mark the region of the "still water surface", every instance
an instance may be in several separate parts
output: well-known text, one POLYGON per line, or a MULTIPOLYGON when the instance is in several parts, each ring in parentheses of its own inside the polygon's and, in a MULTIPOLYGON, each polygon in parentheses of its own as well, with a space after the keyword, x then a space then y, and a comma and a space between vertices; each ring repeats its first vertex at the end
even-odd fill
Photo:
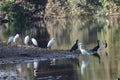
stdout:
POLYGON ((99 62, 98 58, 91 56, 86 59, 82 58, 82 56, 74 59, 70 58, 66 59, 58 60, 53 61, 55 62, 50 61, 30 62, 18 64, 8 64, 0 65, 0 79, 3 80, 114 80, 119 74, 118 61, 113 61, 117 63, 112 63, 109 61, 107 56, 102 56, 102 59, 100 63, 99 62), (115 64, 116 64, 116 66, 112 66, 115 64))
MULTIPOLYGON (((0 65, 0 76, 1 80, 4 80, 9 78, 13 78, 17 80, 113 80, 116 78, 120 77, 120 26, 120 19, 116 17, 109 17, 105 18, 90 18, 84 19, 86 18, 75 19, 71 19, 63 20, 65 19, 55 20, 44 21, 32 22, 31 24, 27 24, 17 25, 13 23, 4 24, 0 26, 0 41, 3 42, 7 42, 8 37, 17 33, 19 33, 21 37, 18 44, 20 45, 24 45, 23 40, 24 42, 24 38, 27 34, 37 39, 40 48, 45 48, 50 38, 54 37, 56 40, 56 42, 52 49, 60 49, 66 50, 70 49, 76 40, 77 39, 81 42, 83 43, 85 49, 90 49, 96 45, 96 41, 100 39, 100 46, 101 46, 99 54, 101 58, 100 61, 97 57, 89 56, 90 57, 81 56, 74 59, 69 59, 56 60, 52 62, 50 61, 42 61, 32 62, 17 64, 8 64, 0 65), (108 46, 105 50, 103 47, 103 43, 106 39, 108 46)), ((31 42, 30 45, 32 45, 31 42)))

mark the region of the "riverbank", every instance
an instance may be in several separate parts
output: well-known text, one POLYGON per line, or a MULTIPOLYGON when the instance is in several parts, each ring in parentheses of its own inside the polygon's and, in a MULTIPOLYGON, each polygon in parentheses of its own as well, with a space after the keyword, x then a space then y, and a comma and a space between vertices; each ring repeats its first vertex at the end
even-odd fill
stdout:
POLYGON ((28 61, 26 62, 37 60, 41 61, 46 60, 59 59, 68 58, 72 58, 76 57, 80 55, 80 51, 79 50, 75 52, 69 52, 69 50, 52 50, 44 49, 36 47, 26 46, 9 46, 11 47, 6 46, 2 46, 1 48, 0 46, 0 64, 4 64, 15 63, 25 62, 28 61))

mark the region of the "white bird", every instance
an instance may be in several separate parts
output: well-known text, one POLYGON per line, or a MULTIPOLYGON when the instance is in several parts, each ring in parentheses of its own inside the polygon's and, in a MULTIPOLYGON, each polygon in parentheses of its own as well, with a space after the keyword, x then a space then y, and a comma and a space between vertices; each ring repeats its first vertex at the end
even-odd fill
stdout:
POLYGON ((82 48, 82 43, 79 43, 79 48, 83 56, 84 55, 89 55, 92 54, 88 51, 82 48))
POLYGON ((12 43, 14 38, 13 36, 10 36, 7 43, 8 44, 12 43))
POLYGON ((84 75, 84 70, 88 65, 90 61, 88 60, 84 60, 82 61, 81 70, 81 75, 84 75))
POLYGON ((34 38, 30 39, 32 40, 32 43, 36 46, 38 46, 37 40, 34 38))
POLYGON ((13 42, 17 42, 15 41, 19 38, 19 34, 16 34, 14 37, 13 42))
POLYGON ((30 39, 29 35, 27 35, 24 40, 24 44, 27 45, 30 39))
POLYGON ((48 42, 47 47, 47 48, 51 48, 52 44, 53 46, 55 42, 55 39, 53 38, 48 42))

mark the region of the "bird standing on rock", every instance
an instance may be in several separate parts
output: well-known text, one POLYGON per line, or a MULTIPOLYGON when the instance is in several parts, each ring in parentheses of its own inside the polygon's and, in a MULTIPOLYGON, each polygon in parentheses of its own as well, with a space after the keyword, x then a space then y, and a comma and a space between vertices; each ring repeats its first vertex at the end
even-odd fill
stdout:
POLYGON ((70 52, 75 51, 77 48, 78 50, 78 40, 76 40, 76 42, 72 47, 70 50, 70 52))
POLYGON ((54 45, 55 41, 55 39, 53 38, 48 42, 47 47, 47 48, 51 49, 51 46, 54 45))

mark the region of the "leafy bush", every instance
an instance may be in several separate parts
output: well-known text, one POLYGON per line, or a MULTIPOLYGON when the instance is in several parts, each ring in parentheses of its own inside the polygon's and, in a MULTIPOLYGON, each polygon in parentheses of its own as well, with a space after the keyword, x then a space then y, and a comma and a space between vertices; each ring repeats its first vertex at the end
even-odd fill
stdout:
POLYGON ((23 6, 19 6, 19 5, 14 3, 13 1, 8 1, 10 0, 6 1, 6 0, 1 4, 0 8, 1 10, 2 11, 6 13, 6 19, 10 20, 19 21, 23 21, 24 23, 25 19, 27 10, 26 9, 25 10, 23 6))

